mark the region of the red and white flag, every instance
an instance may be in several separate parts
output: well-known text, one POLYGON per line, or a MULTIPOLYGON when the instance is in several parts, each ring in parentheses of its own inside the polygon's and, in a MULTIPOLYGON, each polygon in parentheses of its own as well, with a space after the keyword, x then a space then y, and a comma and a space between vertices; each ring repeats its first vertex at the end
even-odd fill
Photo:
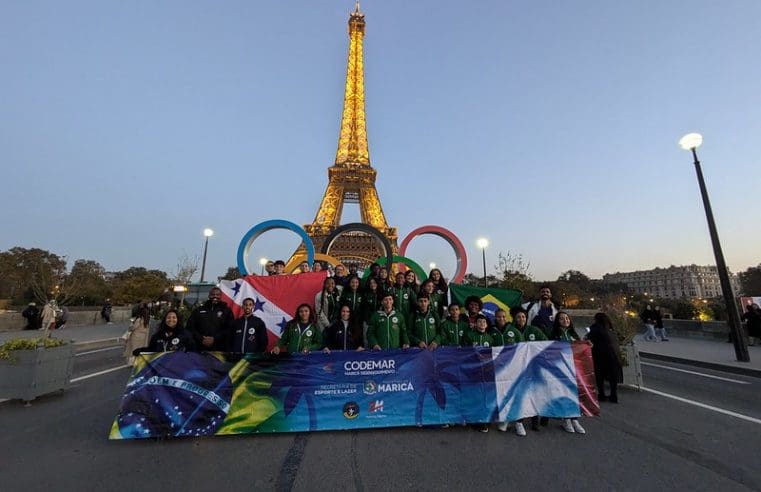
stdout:
POLYGON ((272 349, 281 335, 286 323, 293 318, 299 305, 305 303, 311 306, 314 313, 314 301, 317 294, 321 291, 327 272, 315 272, 295 275, 263 276, 246 276, 233 281, 225 280, 221 281, 219 285, 222 292, 221 298, 228 304, 236 319, 243 314, 242 303, 247 298, 253 299, 255 304, 253 314, 263 320, 268 330, 268 350, 272 349))

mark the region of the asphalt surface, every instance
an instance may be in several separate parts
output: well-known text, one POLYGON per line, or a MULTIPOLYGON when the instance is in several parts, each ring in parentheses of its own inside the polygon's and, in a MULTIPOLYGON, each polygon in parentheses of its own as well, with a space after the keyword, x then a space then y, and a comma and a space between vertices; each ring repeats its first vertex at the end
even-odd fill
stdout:
POLYGON ((647 388, 710 405, 748 417, 743 419, 648 392, 621 390, 619 404, 603 403, 601 418, 582 418, 587 435, 565 434, 556 422, 523 438, 493 429, 485 435, 468 428, 432 429, 407 428, 376 430, 139 441, 107 441, 107 437, 129 373, 127 368, 87 377, 124 364, 119 346, 85 351, 77 355, 74 378, 81 378, 63 393, 40 397, 27 409, 18 400, 0 404, 0 490, 252 490, 474 490, 516 489, 521 490, 761 490, 761 379, 662 362, 642 367, 647 388), (673 370, 679 369, 738 381, 732 382, 673 370))

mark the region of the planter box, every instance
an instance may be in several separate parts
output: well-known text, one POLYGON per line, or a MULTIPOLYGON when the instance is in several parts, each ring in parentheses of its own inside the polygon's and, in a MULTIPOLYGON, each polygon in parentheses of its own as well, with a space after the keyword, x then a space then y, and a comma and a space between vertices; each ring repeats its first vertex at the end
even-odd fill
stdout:
POLYGON ((73 370, 74 358, 74 346, 71 342, 60 347, 46 348, 40 348, 33 350, 15 350, 11 352, 13 360, 0 360, 0 398, 13 399, 20 399, 28 402, 43 394, 66 389, 69 384, 73 370))
POLYGON ((623 384, 629 386, 633 387, 639 390, 643 385, 642 373, 641 369, 639 352, 636 344, 633 342, 628 345, 621 346, 621 351, 629 365, 627 365, 622 367, 623 375, 623 384))

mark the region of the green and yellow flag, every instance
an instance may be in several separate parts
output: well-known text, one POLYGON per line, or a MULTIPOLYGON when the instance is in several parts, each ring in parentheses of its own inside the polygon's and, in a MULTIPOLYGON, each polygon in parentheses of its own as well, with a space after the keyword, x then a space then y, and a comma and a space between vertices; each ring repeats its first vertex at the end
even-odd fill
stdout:
POLYGON ((483 304, 482 312, 493 322, 495 313, 499 308, 504 309, 507 313, 508 322, 511 318, 509 313, 511 307, 519 306, 522 296, 522 291, 513 289, 487 288, 456 284, 449 284, 451 299, 465 307, 465 300, 469 297, 474 296, 479 298, 483 304))

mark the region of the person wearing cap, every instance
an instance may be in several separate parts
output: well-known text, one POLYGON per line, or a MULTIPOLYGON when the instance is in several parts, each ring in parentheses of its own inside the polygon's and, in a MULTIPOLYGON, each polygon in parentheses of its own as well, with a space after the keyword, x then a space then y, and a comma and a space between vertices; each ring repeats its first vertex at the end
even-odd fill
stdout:
POLYGON ((285 262, 282 260, 278 260, 274 262, 274 274, 272 275, 285 275, 285 262))
POLYGON ((22 317, 27 320, 27 324, 24 330, 34 330, 38 328, 39 323, 39 319, 40 313, 37 307, 35 302, 30 302, 27 307, 22 313, 22 317))
POLYGON ((242 303, 243 311, 243 315, 232 322, 228 339, 228 345, 227 349, 229 352, 246 353, 261 353, 265 352, 268 344, 268 338, 266 326, 262 320, 253 314, 255 302, 252 298, 245 298, 242 303))
POLYGON ((409 348, 409 339, 407 333, 405 318, 398 313, 394 308, 394 296, 389 292, 383 294, 382 303, 382 310, 377 311, 369 320, 367 333, 368 345, 374 350, 385 350, 402 348, 404 349, 409 348))

